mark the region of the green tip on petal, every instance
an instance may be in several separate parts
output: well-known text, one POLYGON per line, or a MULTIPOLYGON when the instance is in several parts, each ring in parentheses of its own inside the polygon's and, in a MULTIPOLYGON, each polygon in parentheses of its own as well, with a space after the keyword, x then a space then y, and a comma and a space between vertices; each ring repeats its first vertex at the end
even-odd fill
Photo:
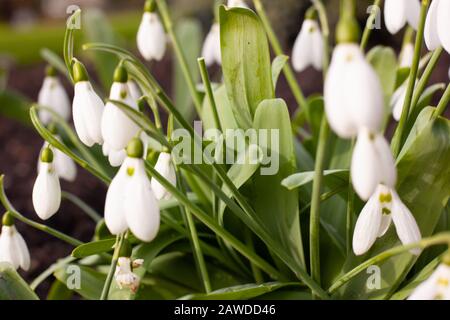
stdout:
POLYGON ((130 258, 132 253, 132 247, 130 243, 127 239, 124 239, 121 247, 119 253, 119 257, 125 257, 130 258))
POLYGON ((80 61, 76 60, 73 65, 73 78, 75 83, 89 80, 88 73, 85 67, 80 61))
POLYGON ((150 12, 150 13, 155 11, 156 9, 156 4, 154 0, 147 0, 145 3, 144 8, 144 12, 150 12))
POLYGON ((121 62, 117 67, 114 72, 113 80, 114 82, 125 83, 128 81, 128 73, 126 69, 121 62))
POLYGON ((128 157, 137 158, 141 158, 143 157, 144 147, 142 142, 141 139, 137 138, 133 138, 129 143, 126 150, 127 151, 127 155, 128 157))
POLYGON ((41 162, 48 163, 52 163, 53 161, 53 151, 48 147, 47 147, 42 150, 40 158, 41 162))
POLYGON ((12 226, 14 223, 14 219, 12 215, 8 211, 3 215, 2 220, 2 225, 5 226, 12 226))
POLYGON ((317 12, 314 6, 312 6, 306 11, 305 15, 305 19, 311 20, 315 20, 317 17, 317 12))
POLYGON ((45 71, 47 76, 51 77, 55 77, 57 75, 57 71, 56 68, 51 65, 49 65, 46 67, 46 71, 45 71))
POLYGON ((336 40, 338 44, 347 43, 356 43, 359 41, 360 35, 360 30, 357 20, 352 17, 350 18, 344 18, 340 20, 336 28, 336 40))

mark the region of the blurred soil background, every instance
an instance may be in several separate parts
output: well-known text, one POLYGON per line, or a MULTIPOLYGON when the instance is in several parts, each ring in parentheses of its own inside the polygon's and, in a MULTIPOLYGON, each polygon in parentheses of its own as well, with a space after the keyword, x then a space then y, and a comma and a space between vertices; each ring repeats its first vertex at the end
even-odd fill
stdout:
MULTIPOLYGON (((92 39, 102 39, 107 41, 110 26, 120 37, 111 41, 125 46, 137 54, 135 44, 135 35, 140 22, 143 0, 0 0, 0 68, 6 76, 0 84, 0 91, 5 90, 17 94, 31 102, 36 100, 44 75, 45 63, 40 54, 42 48, 48 48, 61 55, 62 53, 65 20, 68 16, 66 9, 71 5, 78 5, 83 11, 82 15, 88 15, 94 20, 105 16, 111 25, 106 27, 100 23, 95 30, 86 31, 83 19, 81 27, 82 38, 78 37, 76 41, 77 45, 92 39)), ((0 173, 7 175, 5 181, 6 193, 17 210, 29 218, 38 220, 32 206, 31 194, 36 174, 36 164, 43 141, 26 119, 12 119, 3 114, 15 113, 9 109, 8 99, 0 99, 0 173)), ((23 234, 31 253, 32 261, 30 271, 21 273, 27 281, 31 281, 56 260, 70 254, 72 247, 43 233, 21 223, 17 223, 19 231, 23 234)), ((273 25, 286 53, 290 54, 295 39, 299 31, 304 14, 311 2, 304 0, 267 0, 263 1, 273 25)), ((92 237, 95 225, 87 216, 71 203, 63 201, 60 211, 46 223, 82 241, 89 241, 92 237)), ((102 214, 106 189, 105 185, 79 168, 75 183, 62 182, 62 189, 71 192, 80 198, 102 214)), ((213 19, 213 0, 168 0, 174 20, 187 17, 199 21, 203 32, 201 42, 208 31, 213 19)), ((174 71, 170 49, 163 61, 149 65, 155 76, 170 93, 174 84, 172 80, 174 71)), ((322 77, 320 72, 310 69, 301 74, 297 74, 297 78, 306 96, 322 91, 322 77)), ((374 30, 368 47, 378 44, 392 45, 398 53, 402 42, 401 34, 392 37, 383 26, 382 30, 374 30)), ((448 54, 443 54, 438 69, 433 75, 431 83, 448 82, 449 58, 448 54)), ((278 95, 285 98, 291 110, 295 110, 296 104, 282 76, 278 88, 278 95)), ((326 1, 332 31, 338 14, 338 0, 326 1)), ((358 15, 362 27, 367 17, 367 7, 371 1, 358 0, 358 15)), ((38 287, 37 293, 44 298, 51 282, 47 281, 38 287)), ((61 76, 69 96, 73 96, 73 90, 68 80, 61 76)), ((220 71, 216 68, 211 71, 213 77, 220 79, 220 71)), ((93 78, 99 82, 112 75, 101 75, 93 78)), ((92 63, 88 63, 91 75, 96 74, 92 63)), ((86 54, 79 49, 75 54, 84 58, 86 54)), ((102 93, 107 96, 107 89, 102 93)))

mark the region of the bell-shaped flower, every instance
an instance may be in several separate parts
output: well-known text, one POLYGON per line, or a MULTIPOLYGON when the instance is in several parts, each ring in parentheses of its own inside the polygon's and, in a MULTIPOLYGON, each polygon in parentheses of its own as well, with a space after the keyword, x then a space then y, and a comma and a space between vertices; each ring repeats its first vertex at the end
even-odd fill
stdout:
MULTIPOLYGON (((170 153, 165 152, 161 152, 156 163, 155 168, 156 171, 173 185, 176 186, 176 175, 174 167, 172 162, 170 153)), ((151 181, 153 191, 154 191, 155 195, 158 200, 164 199, 166 200, 171 198, 171 193, 166 190, 154 177, 151 181)))
POLYGON ((448 17, 450 10, 450 2, 447 0, 433 0, 429 9, 427 16, 424 33, 425 42, 429 51, 434 50, 441 46, 448 52, 450 53, 450 21, 448 17))
POLYGON ((137 46, 142 56, 148 61, 153 60, 161 61, 165 53, 167 40, 164 28, 157 13, 155 12, 156 8, 156 3, 152 0, 145 3, 144 11, 137 35, 137 46))
POLYGON ((148 242, 154 239, 159 229, 160 221, 160 214, 159 205, 152 189, 150 180, 146 174, 144 160, 142 159, 144 147, 141 140, 137 138, 133 138, 127 148, 127 156, 116 175, 112 181, 107 192, 104 211, 106 224, 110 232, 115 235, 125 232, 128 228, 140 240, 148 242))
POLYGON ((204 57, 206 66, 210 66, 216 63, 217 65, 221 65, 221 57, 220 34, 220 28, 218 23, 214 23, 211 28, 205 39, 202 50, 202 56, 204 57))
POLYGON ((428 279, 423 282, 418 286, 416 288, 409 297, 408 300, 450 300, 450 262, 442 262, 436 269, 428 279))
POLYGON ((30 268, 30 256, 28 248, 23 238, 19 232, 18 232, 13 223, 13 219, 7 211, 3 217, 3 225, 1 230, 0 239, 0 262, 7 262, 11 264, 15 269, 21 268, 26 271, 30 268))
POLYGON ((317 21, 312 19, 305 19, 293 47, 292 60, 293 66, 296 71, 300 72, 306 69, 307 67, 312 66, 317 70, 322 70, 323 60, 323 38, 317 21))
MULTIPOLYGON (((66 92, 56 74, 56 70, 52 67, 50 65, 47 69, 47 74, 44 80, 41 88, 38 95, 38 103, 39 105, 50 109, 55 112, 65 120, 69 120, 70 114, 71 112, 70 101, 66 92)), ((39 117, 41 121, 44 125, 48 125, 52 120, 52 115, 50 111, 44 110, 39 110, 39 117)))
POLYGON ((396 169, 394 160, 389 145, 383 135, 378 133, 372 133, 366 128, 362 128, 359 133, 352 156, 351 167, 351 175, 352 183, 356 193, 360 196, 361 199, 366 200, 372 195, 379 184, 383 184, 389 187, 394 188, 396 181, 396 169))
POLYGON ((54 156, 50 146, 42 150, 40 158, 39 171, 37 178, 34 184, 32 195, 32 200, 34 208, 38 216, 43 220, 47 220, 57 212, 60 206, 61 200, 61 191, 58 174, 57 173, 54 166, 54 156))
MULTIPOLYGON (((362 210, 359 216, 354 230, 353 239, 353 250, 356 255, 361 255, 367 252, 373 245, 377 238, 382 237, 387 231, 392 221, 395 226, 397 234, 402 243, 406 245, 417 242, 421 240, 421 233, 414 217, 402 201, 395 190, 384 185, 380 184, 374 193, 370 198, 362 210)), ((420 253, 420 249, 412 249, 411 253, 417 255, 420 253)))
POLYGON ((388 30, 391 34, 395 34, 403 28, 407 23, 416 30, 418 26, 420 14, 420 0, 386 0, 384 8, 384 17, 386 26, 388 30))
MULTIPOLYGON (((139 131, 139 127, 118 107, 112 102, 107 102, 101 121, 101 130, 104 142, 107 143, 110 149, 117 151, 125 149, 128 143, 139 131)), ((136 99, 135 101, 130 93, 129 87, 127 83, 128 77, 126 69, 120 64, 116 69, 114 76, 114 81, 111 88, 110 95, 110 99, 120 101, 137 110, 138 108, 136 99)))
MULTIPOLYGON (((55 148, 53 152, 54 157, 53 164, 55 171, 59 177, 67 181, 71 182, 75 180, 77 172, 77 168, 75 162, 68 156, 66 154, 55 148)), ((42 146, 41 152, 50 145, 46 142, 42 146)), ((38 161, 38 174, 41 168, 41 161, 38 161)), ((60 136, 54 135, 55 139, 61 140, 60 136)))
POLYGON ((73 68, 75 86, 74 87, 74 95, 72 111, 75 129, 80 140, 86 145, 90 147, 94 145, 95 143, 102 144, 103 140, 101 132, 101 120, 104 107, 104 104, 101 98, 97 95, 88 79, 88 75, 86 69, 79 61, 75 61, 73 68))
POLYGON ((383 117, 384 105, 384 97, 380 81, 377 74, 372 67, 366 60, 361 50, 358 45, 350 43, 338 44, 334 51, 328 74, 325 83, 324 92, 326 116, 331 127, 341 138, 350 138, 356 136, 360 128, 365 127, 369 129, 373 132, 378 132, 381 127, 383 117))
POLYGON ((227 7, 231 8, 234 7, 249 8, 245 1, 243 0, 228 0, 227 5, 227 7))
POLYGON ((139 286, 140 282, 140 277, 134 273, 132 269, 140 267, 143 263, 143 259, 137 259, 133 261, 128 257, 119 257, 116 268, 114 277, 117 284, 120 289, 124 288, 128 288, 134 293, 136 292, 139 286))

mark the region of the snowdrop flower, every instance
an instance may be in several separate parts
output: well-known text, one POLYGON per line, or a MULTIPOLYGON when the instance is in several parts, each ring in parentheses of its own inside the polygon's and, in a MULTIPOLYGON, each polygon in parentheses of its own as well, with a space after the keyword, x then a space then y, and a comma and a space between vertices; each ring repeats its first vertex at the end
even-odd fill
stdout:
MULTIPOLYGON (((101 121, 101 130, 104 141, 108 145, 111 150, 119 151, 125 149, 128 143, 139 131, 139 127, 121 110, 113 102, 107 102, 101 121)), ((116 69, 114 75, 114 82, 112 85, 110 93, 110 99, 120 101, 137 110, 138 108, 136 99, 135 101, 130 93, 129 87, 127 83, 128 79, 128 75, 126 69, 120 64, 116 69)))
POLYGON ((166 41, 167 43, 165 32, 162 24, 158 15, 155 11, 156 7, 154 0, 147 0, 144 9, 144 13, 137 34, 137 44, 139 51, 144 58, 149 61, 154 60, 160 61, 164 56, 166 49, 166 41))
POLYGON ((202 55, 205 59, 205 65, 210 66, 216 63, 221 66, 221 58, 220 35, 220 28, 218 23, 214 23, 205 39, 202 50, 202 55))
MULTIPOLYGON (((165 152, 161 152, 156 163, 155 168, 156 171, 173 185, 176 186, 176 175, 175 170, 172 163, 170 153, 165 152)), ((154 178, 152 178, 151 183, 153 191, 154 191, 155 195, 158 200, 165 199, 171 199, 171 194, 154 178)))
POLYGON ((61 200, 61 190, 58 175, 55 169, 53 161, 54 161, 54 156, 50 147, 47 147, 42 150, 40 158, 39 171, 38 175, 33 188, 32 197, 33 206, 38 216, 43 220, 47 220, 57 212, 60 206, 61 200))
POLYGON ((244 0, 228 0, 227 5, 230 8, 234 7, 249 8, 247 4, 246 4, 244 0))
MULTIPOLYGON (((69 119, 71 110, 70 107, 70 102, 66 92, 60 81, 57 76, 56 71, 52 66, 49 66, 46 72, 47 74, 44 80, 41 88, 38 95, 38 104, 51 109, 58 114, 65 120, 69 119)), ((45 125, 49 124, 52 120, 52 115, 49 111, 45 110, 39 110, 39 117, 42 123, 45 125)))
POLYGON ((408 67, 409 69, 412 65, 414 53, 414 46, 412 43, 408 43, 404 45, 400 54, 399 60, 399 64, 400 68, 408 67))
MULTIPOLYGON (((75 180, 77 172, 76 163, 68 156, 66 154, 55 148, 53 153, 54 157, 53 163, 55 171, 59 177, 67 181, 71 182, 75 180)), ((46 141, 41 149, 41 152, 50 145, 46 141)), ((42 162, 38 161, 38 174, 40 171, 42 162)), ((61 140, 60 136, 55 135, 54 137, 59 140, 61 140)))
POLYGON ((432 274, 429 278, 419 285, 412 293, 407 300, 450 300, 450 259, 444 257, 444 260, 437 268, 432 274))
POLYGON ((395 163, 388 143, 382 134, 370 132, 367 128, 362 128, 358 135, 352 157, 351 168, 351 173, 352 183, 356 193, 360 196, 361 199, 366 200, 372 195, 379 184, 383 184, 389 187, 394 188, 396 181, 396 172, 395 163))
POLYGON ((153 192, 150 181, 146 173, 143 158, 142 160, 144 147, 141 140, 137 138, 133 138, 130 142, 127 148, 127 156, 116 175, 112 181, 107 192, 104 211, 106 224, 110 232, 115 235, 122 233, 130 229, 136 237, 143 241, 148 242, 154 239, 159 229, 160 221, 160 212, 158 202, 153 192))
POLYGON ((380 81, 376 73, 367 61, 358 45, 353 43, 341 43, 335 48, 324 88, 325 108, 328 121, 332 129, 342 138, 350 138, 356 136, 361 127, 365 127, 374 132, 379 132, 383 118, 384 104, 383 92, 380 81))
POLYGON ((84 144, 90 147, 96 143, 101 144, 104 142, 101 134, 101 120, 104 107, 104 104, 100 97, 96 94, 90 82, 89 81, 87 72, 84 66, 79 61, 75 61, 73 68, 75 86, 74 91, 73 107, 72 108, 74 125, 78 136, 84 144))
POLYGON ((299 72, 303 71, 309 66, 313 66, 317 70, 322 70, 323 52, 323 38, 318 23, 314 19, 306 18, 304 21, 294 44, 292 56, 292 61, 294 69, 299 72))
POLYGON ((139 286, 140 282, 140 277, 134 273, 132 269, 140 267, 143 263, 143 259, 137 259, 133 261, 128 257, 119 257, 118 259, 117 266, 115 272, 115 278, 116 282, 120 289, 124 288, 128 288, 134 293, 136 292, 139 286))
POLYGON ((386 0, 384 8, 384 17, 386 26, 388 30, 391 34, 395 34, 404 27, 406 23, 407 23, 416 30, 418 26, 420 14, 420 0, 386 0))
POLYGON ((28 248, 22 236, 16 229, 13 223, 13 218, 7 211, 3 217, 2 221, 3 225, 1 230, 0 239, 0 262, 7 262, 11 264, 15 269, 21 268, 26 271, 30 268, 30 256, 28 248))
MULTIPOLYGON (((372 246, 377 238, 382 237, 388 229, 393 220, 397 234, 403 244, 409 244, 417 242, 421 240, 421 234, 414 217, 401 200, 395 190, 384 185, 380 184, 377 189, 363 208, 358 218, 355 228, 353 238, 353 250, 356 255, 361 255, 367 252, 372 246)), ((412 249, 410 252, 416 255, 420 254, 420 249, 412 249)))
POLYGON ((434 50, 441 46, 448 52, 450 53, 450 22, 448 18, 448 15, 450 11, 450 1, 446 0, 433 0, 429 9, 427 16, 424 33, 425 42, 429 51, 434 50))

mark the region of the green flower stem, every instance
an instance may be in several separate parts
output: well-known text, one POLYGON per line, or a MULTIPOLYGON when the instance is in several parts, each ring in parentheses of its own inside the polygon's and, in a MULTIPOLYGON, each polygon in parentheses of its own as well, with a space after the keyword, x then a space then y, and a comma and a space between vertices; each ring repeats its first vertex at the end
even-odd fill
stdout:
POLYGON ((422 46, 424 35, 424 30, 429 0, 422 0, 421 7, 419 26, 417 31, 415 43, 414 55, 409 77, 405 100, 400 120, 392 140, 392 150, 395 158, 397 157, 401 149, 402 144, 405 133, 404 132, 411 106, 411 102, 412 102, 415 84, 418 71, 422 46))
POLYGON ((116 241, 114 247, 114 251, 110 267, 101 295, 100 300, 107 300, 114 275, 116 269, 119 256, 122 245, 123 244, 124 236, 125 235, 121 234, 116 236, 116 241))
POLYGON ((433 117, 434 119, 440 116, 444 113, 446 108, 450 102, 450 84, 448 84, 446 89, 433 115, 433 117))
POLYGON ((419 100, 422 94, 425 90, 431 76, 443 52, 443 48, 440 47, 434 51, 429 62, 428 63, 415 89, 411 105, 411 109, 409 115, 413 114, 414 110, 417 106, 419 100))
MULTIPOLYGON (((186 225, 189 231, 189 236, 199 273, 203 283, 204 288, 206 293, 210 293, 212 289, 208 272, 205 262, 202 250, 199 242, 199 238, 197 232, 196 226, 191 214, 188 208, 180 206, 180 209, 186 221, 186 225)), ((178 167, 176 167, 176 172, 178 185, 180 190, 183 194, 186 194, 186 189, 181 175, 178 167)))
MULTIPOLYGON (((73 38, 74 28, 67 28, 66 26, 65 36, 64 34, 63 54, 64 60, 70 79, 73 84, 73 72, 72 68, 73 50, 74 40, 73 38)), ((79 8, 78 10, 74 12, 68 21, 68 25, 72 25, 72 24, 76 19, 80 19, 81 14, 81 10, 79 8)))
POLYGON ((325 8, 321 0, 312 0, 313 3, 318 13, 319 18, 322 32, 323 44, 324 44, 323 57, 323 69, 324 79, 328 71, 330 50, 329 45, 329 35, 330 35, 328 19, 327 17, 325 8))
MULTIPOLYGON (((281 45, 274 31, 268 18, 264 8, 260 0, 253 0, 254 5, 257 12, 260 17, 272 47, 276 55, 284 55, 281 45)), ((299 105, 304 112, 308 109, 308 105, 304 95, 296 79, 293 71, 289 63, 286 63, 283 68, 283 72, 290 88, 298 105, 299 105)))
POLYGON ((54 147, 58 149, 70 157, 82 167, 107 184, 110 184, 111 178, 107 176, 93 167, 87 162, 79 157, 66 146, 53 136, 50 131, 45 128, 42 124, 39 119, 36 111, 36 107, 30 107, 30 117, 33 124, 40 135, 44 139, 50 143, 54 147))
POLYGON ((66 191, 62 191, 61 194, 62 198, 67 200, 73 203, 74 204, 90 217, 93 221, 98 222, 103 218, 92 208, 77 196, 71 193, 66 191))
POLYGON ((9 201, 6 195, 4 188, 4 175, 0 175, 0 200, 3 205, 7 211, 9 211, 12 216, 16 219, 38 230, 42 231, 55 237, 73 246, 78 246, 84 243, 76 239, 57 230, 47 226, 39 223, 27 218, 22 215, 17 211, 15 209, 9 201))
POLYGON ((217 107, 214 96, 209 76, 206 66, 205 61, 206 60, 202 57, 203 58, 198 58, 198 64, 201 76, 205 89, 213 114, 214 120, 217 128, 222 132, 222 128, 220 120, 218 113, 217 107))
POLYGON ((369 266, 378 264, 394 256, 407 252, 412 249, 417 248, 425 249, 425 248, 436 245, 445 244, 450 245, 450 232, 444 232, 428 238, 423 239, 416 243, 405 245, 398 246, 383 252, 367 260, 345 274, 336 280, 333 284, 328 290, 328 292, 330 295, 334 293, 343 285, 359 274, 361 272, 367 269, 369 266))
POLYGON ((360 44, 360 48, 364 51, 367 46, 368 42, 373 29, 373 24, 379 13, 379 9, 381 5, 381 0, 375 0, 372 6, 372 10, 367 20, 365 28, 363 32, 362 39, 360 44))
POLYGON ((195 83, 187 62, 186 57, 183 51, 178 38, 175 33, 173 29, 173 25, 167 6, 166 2, 163 0, 156 0, 157 6, 166 30, 171 40, 182 71, 184 76, 194 103, 198 115, 201 115, 202 103, 199 95, 197 91, 195 83))

